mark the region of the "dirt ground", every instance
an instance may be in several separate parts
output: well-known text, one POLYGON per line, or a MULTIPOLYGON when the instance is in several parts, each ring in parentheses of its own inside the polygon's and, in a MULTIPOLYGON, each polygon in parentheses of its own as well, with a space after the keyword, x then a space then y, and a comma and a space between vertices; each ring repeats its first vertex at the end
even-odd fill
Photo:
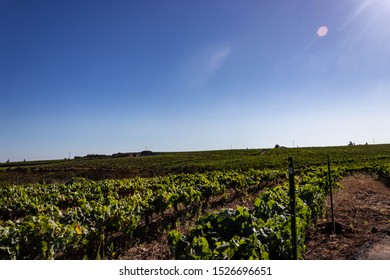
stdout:
MULTIPOLYGON (((316 229, 309 232, 307 242, 307 250, 304 259, 313 260, 354 260, 352 259, 390 260, 390 188, 383 182, 372 176, 359 174, 360 175, 351 176, 344 178, 341 182, 342 188, 334 192, 334 212, 336 227, 336 234, 332 234, 330 223, 330 218, 325 221, 321 221, 316 229)), ((331 217, 330 212, 330 198, 327 202, 328 215, 326 216, 331 217)))

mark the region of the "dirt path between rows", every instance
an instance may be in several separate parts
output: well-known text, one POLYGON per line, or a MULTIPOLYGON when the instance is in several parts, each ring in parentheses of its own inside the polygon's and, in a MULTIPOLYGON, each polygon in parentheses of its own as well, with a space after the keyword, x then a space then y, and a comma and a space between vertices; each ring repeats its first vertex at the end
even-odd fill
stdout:
MULTIPOLYGON (((390 260, 390 188, 383 182, 372 176, 359 174, 354 176, 348 176, 341 181, 342 188, 334 192, 334 209, 337 234, 331 234, 329 223, 329 218, 325 221, 321 221, 316 229, 309 232, 307 239, 307 249, 304 258, 315 260, 331 260, 352 259, 390 260)), ((327 205, 328 212, 326 217, 330 217, 330 203, 328 198, 327 205)))

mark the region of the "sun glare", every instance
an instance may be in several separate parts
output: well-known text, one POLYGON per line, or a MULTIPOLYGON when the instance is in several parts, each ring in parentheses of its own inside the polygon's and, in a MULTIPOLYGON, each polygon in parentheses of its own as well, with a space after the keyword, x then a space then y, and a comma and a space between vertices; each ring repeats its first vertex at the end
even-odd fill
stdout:
POLYGON ((319 37, 323 37, 327 35, 328 31, 329 31, 327 26, 322 26, 318 28, 317 32, 317 36, 319 37))

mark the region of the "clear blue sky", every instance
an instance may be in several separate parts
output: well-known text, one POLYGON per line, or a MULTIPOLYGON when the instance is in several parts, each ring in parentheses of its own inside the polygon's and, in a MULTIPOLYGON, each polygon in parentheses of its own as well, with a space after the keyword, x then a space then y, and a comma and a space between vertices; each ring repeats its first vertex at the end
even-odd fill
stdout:
POLYGON ((155 151, 178 151, 241 148, 269 148, 277 144, 287 146, 312 146, 345 145, 350 141, 358 143, 390 143, 390 0, 286 0, 276 1, 224 0, 106 1, 0 0, 0 162, 24 160, 63 158, 92 153, 109 154, 120 152, 140 151, 146 148, 155 151))

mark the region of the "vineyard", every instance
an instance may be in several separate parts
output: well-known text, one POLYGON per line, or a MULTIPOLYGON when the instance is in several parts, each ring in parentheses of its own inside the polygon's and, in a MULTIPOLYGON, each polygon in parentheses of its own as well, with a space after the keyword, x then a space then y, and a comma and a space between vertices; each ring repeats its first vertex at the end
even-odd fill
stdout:
POLYGON ((127 252, 151 243, 157 238, 164 238, 168 253, 158 258, 173 259, 292 259, 291 210, 289 206, 288 157, 293 157, 295 161, 297 252, 300 259, 304 258, 307 241, 307 231, 315 229, 319 221, 327 219, 326 202, 330 187, 336 189, 341 187, 340 180, 350 174, 374 174, 384 181, 390 180, 390 145, 374 145, 350 147, 224 151, 162 154, 145 158, 86 160, 70 160, 46 162, 0 164, 2 183, 0 189, 0 259, 117 259, 127 252), (100 180, 91 180, 91 170, 113 171, 110 177, 100 180), (33 182, 41 176, 48 178, 48 173, 52 175, 51 182, 33 182), (330 185, 327 164, 328 155, 331 161, 331 179, 330 185), (6 180, 15 180, 16 175, 20 181, 32 180, 28 183, 18 184, 6 180), (81 177, 68 175, 80 175, 80 169, 88 175, 81 177), (115 173, 119 178, 112 178, 115 173), (142 177, 138 174, 148 174, 142 177))

